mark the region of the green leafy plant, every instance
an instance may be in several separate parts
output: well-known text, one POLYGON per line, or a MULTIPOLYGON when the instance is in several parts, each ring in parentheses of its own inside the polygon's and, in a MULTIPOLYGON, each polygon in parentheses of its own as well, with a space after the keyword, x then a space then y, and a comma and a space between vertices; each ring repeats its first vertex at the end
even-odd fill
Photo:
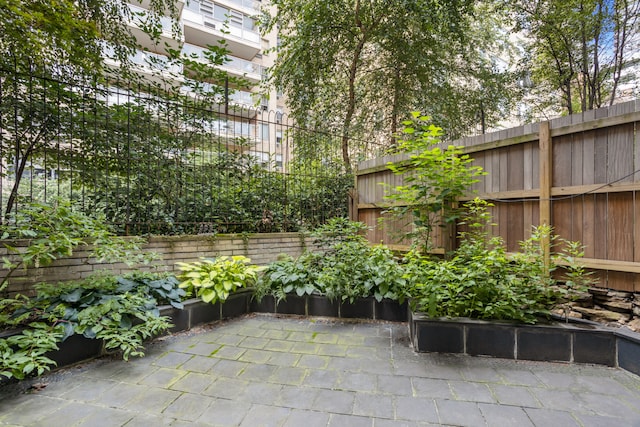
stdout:
POLYGON ((309 252, 305 252, 298 259, 285 254, 281 255, 277 261, 269 264, 259 278, 254 289, 254 298, 260 301, 266 295, 273 295, 276 299, 276 303, 286 299, 288 293, 294 293, 299 296, 308 295, 315 293, 319 293, 316 283, 318 274, 318 264, 320 261, 320 254, 309 252))
POLYGON ((365 243, 357 241, 348 241, 336 244, 331 254, 323 258, 317 281, 317 285, 321 293, 332 299, 337 298, 341 300, 353 302, 356 298, 374 296, 378 301, 387 298, 404 302, 406 281, 403 277, 402 271, 390 250, 382 245, 377 245, 372 247, 365 243))
POLYGON ((62 342, 74 334, 82 334, 88 338, 102 339, 106 349, 120 350, 125 361, 132 356, 144 356, 143 345, 144 340, 159 334, 171 326, 168 318, 159 315, 158 302, 167 297, 176 306, 184 290, 178 288, 178 281, 173 277, 162 274, 139 273, 120 277, 97 275, 79 282, 53 285, 49 284, 36 285, 36 296, 32 298, 20 297, 2 300, 2 319, 4 325, 22 328, 22 332, 5 339, 0 339, 0 349, 3 365, 9 367, 0 373, 5 376, 21 379, 32 373, 39 375, 54 365, 53 361, 46 357, 46 353, 57 349, 57 343, 62 342))
POLYGON ((81 245, 91 244, 90 257, 102 262, 123 262, 128 265, 145 264, 156 258, 158 254, 142 251, 141 246, 145 240, 139 237, 122 237, 115 235, 102 217, 93 218, 81 212, 70 201, 58 200, 51 204, 31 203, 12 214, 0 225, 1 239, 5 241, 4 245, 12 255, 3 257, 3 268, 8 270, 0 284, 0 291, 6 288, 11 275, 19 268, 37 268, 48 265, 57 259, 71 256, 75 248, 81 245), (29 239, 27 248, 19 248, 9 243, 10 240, 29 239))
POLYGON ((250 286, 256 282, 258 272, 260 268, 250 264, 250 259, 243 256, 222 256, 215 259, 200 258, 202 260, 190 263, 179 262, 175 263, 182 272, 178 277, 182 281, 178 287, 191 291, 205 302, 214 304, 218 301, 223 302, 234 292, 239 288, 250 286))
POLYGON ((315 228, 311 234, 314 239, 314 243, 325 250, 330 250, 340 243, 352 241, 363 242, 367 242, 363 235, 369 228, 367 225, 361 222, 353 221, 343 217, 330 218, 328 222, 315 228))
POLYGON ((482 167, 471 165, 473 159, 464 153, 460 147, 450 146, 445 149, 440 147, 442 130, 429 122, 430 118, 414 111, 411 119, 403 122, 404 127, 398 143, 398 151, 410 153, 409 160, 398 164, 390 163, 386 166, 396 175, 403 175, 404 185, 395 187, 385 198, 392 204, 384 213, 390 213, 393 218, 412 218, 414 228, 402 236, 411 240, 417 249, 427 254, 433 247, 433 236, 436 227, 451 224, 458 220, 461 212, 455 203, 458 198, 466 194, 473 183, 477 182, 476 177, 483 175, 482 167))
POLYGON ((564 293, 556 285, 552 268, 546 268, 542 242, 548 240, 555 241, 558 237, 552 236, 550 227, 538 227, 534 229, 530 238, 521 243, 522 252, 512 255, 507 254, 502 239, 489 234, 492 223, 487 208, 492 204, 476 199, 466 205, 468 212, 462 224, 469 229, 461 234, 462 242, 449 260, 435 260, 412 254, 408 259, 406 277, 411 284, 412 309, 426 313, 432 317, 467 317, 483 319, 510 320, 534 324, 542 317, 546 316, 564 293))
POLYGON ((174 275, 143 272, 134 272, 134 273, 117 278, 118 285, 117 292, 127 292, 136 291, 154 297, 158 304, 167 304, 182 310, 184 306, 182 302, 187 295, 186 291, 178 286, 180 283, 174 275))
POLYGON ((331 299, 354 302, 355 298, 372 296, 379 301, 386 298, 403 302, 406 296, 406 280, 403 276, 403 272, 391 251, 383 245, 370 246, 361 233, 368 228, 364 223, 350 221, 344 218, 334 218, 325 225, 317 228, 312 232, 317 246, 322 248, 322 252, 305 252, 299 258, 283 257, 268 266, 258 282, 254 296, 258 299, 270 294, 276 297, 277 301, 285 300, 287 294, 295 292, 297 295, 314 294, 324 295, 331 299))
POLYGON ((25 330, 18 334, 0 340, 0 375, 9 378, 23 379, 27 376, 32 374, 41 375, 55 365, 55 362, 46 356, 47 353, 58 349, 57 343, 61 339, 63 334, 61 325, 53 326, 39 322, 35 322, 30 325, 30 328, 25 330))

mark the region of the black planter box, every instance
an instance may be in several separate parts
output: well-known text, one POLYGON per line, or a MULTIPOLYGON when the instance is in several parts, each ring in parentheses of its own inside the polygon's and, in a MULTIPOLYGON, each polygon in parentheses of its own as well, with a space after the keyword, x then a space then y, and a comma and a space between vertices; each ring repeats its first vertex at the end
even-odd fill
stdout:
MULTIPOLYGON (((214 304, 206 303, 200 300, 190 300, 188 308, 190 312, 189 321, 189 328, 194 326, 200 324, 216 321, 221 319, 221 310, 219 301, 214 304)), ((187 308, 186 303, 184 308, 187 308)))
POLYGON ((252 297, 250 303, 250 312, 267 313, 275 313, 275 308, 276 304, 275 301, 275 297, 271 295, 266 295, 260 300, 255 299, 257 298, 252 297))
POLYGON ((571 355, 572 351, 571 346, 572 336, 571 331, 565 329, 561 327, 557 328, 549 327, 521 327, 518 332, 517 349, 517 358, 522 360, 545 361, 562 361, 567 362, 571 361, 571 355))
POLYGON ((465 325, 466 351, 469 355, 480 356, 488 356, 509 359, 514 359, 516 355, 514 354, 516 335, 514 326, 509 326, 493 325, 489 323, 472 323, 465 325))
POLYGON ((624 331, 616 331, 617 350, 617 358, 618 366, 637 375, 640 375, 640 335, 624 331))
MULTIPOLYGON (((613 334, 601 331, 584 330, 586 331, 576 331, 573 336, 573 356, 574 362, 583 363, 599 364, 612 367, 616 365, 616 340, 613 334)), ((637 356, 640 357, 640 352, 637 356)))
POLYGON ((412 336, 414 340, 414 350, 418 352, 464 353, 464 324, 462 323, 427 318, 413 315, 414 328, 412 336))
POLYGON ((339 312, 340 304, 337 300, 331 300, 323 296, 317 295, 310 295, 307 300, 308 314, 310 316, 337 317, 339 316, 339 312))
POLYGON ((224 319, 238 317, 249 312, 249 304, 252 293, 250 290, 244 290, 231 294, 227 299, 227 300, 220 304, 221 308, 221 318, 224 319))
POLYGON ((278 301, 275 308, 277 314, 306 315, 306 296, 299 296, 295 294, 288 294, 285 299, 278 301))
POLYGON ((87 338, 80 334, 73 334, 64 341, 58 344, 59 350, 44 354, 52 360, 55 361, 58 367, 64 366, 76 363, 99 356, 103 353, 103 342, 99 339, 93 339, 87 338))
POLYGON ((357 318, 374 319, 374 305, 375 299, 371 298, 356 298, 353 302, 343 301, 340 306, 340 312, 339 316, 342 318, 357 318))
POLYGON ((177 309, 171 306, 163 306, 159 307, 161 317, 162 316, 167 316, 171 318, 171 322, 174 326, 169 329, 168 332, 171 333, 189 329, 190 327, 190 315, 191 311, 186 308, 186 301, 185 304, 185 309, 177 309))
POLYGON ((404 301, 402 305, 399 302, 387 299, 383 299, 381 302, 375 301, 375 319, 391 321, 398 321, 403 322, 407 321, 408 317, 408 302, 404 301))

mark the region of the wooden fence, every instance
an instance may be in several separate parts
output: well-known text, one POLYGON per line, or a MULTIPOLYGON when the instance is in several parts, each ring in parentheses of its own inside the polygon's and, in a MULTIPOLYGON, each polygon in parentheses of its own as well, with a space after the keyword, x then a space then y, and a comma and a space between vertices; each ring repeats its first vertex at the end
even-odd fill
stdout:
MULTIPOLYGON (((469 194, 469 199, 476 196, 495 203, 492 213, 497 226, 495 232, 504 238, 509 252, 518 250, 518 242, 528 237, 532 226, 545 223, 552 225, 556 234, 566 239, 580 241, 586 246, 584 264, 595 271, 601 287, 640 292, 640 99, 596 110, 455 141, 454 145, 461 146, 487 173, 473 188, 475 194, 469 194)), ((384 184, 391 187, 402 184, 402 177, 393 175, 386 167, 387 163, 405 160, 406 155, 379 158, 359 163, 353 217, 375 228, 368 235, 371 242, 394 244, 393 233, 406 225, 389 223, 380 226, 377 221, 386 205, 384 184)), ((453 229, 449 234, 439 236, 437 242, 447 248, 456 235, 453 229)))

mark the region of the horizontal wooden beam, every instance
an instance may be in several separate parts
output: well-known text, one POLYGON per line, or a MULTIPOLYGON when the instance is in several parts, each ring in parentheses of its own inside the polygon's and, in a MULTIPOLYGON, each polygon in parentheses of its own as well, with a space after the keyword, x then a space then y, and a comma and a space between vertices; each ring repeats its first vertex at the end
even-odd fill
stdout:
MULTIPOLYGON (((604 270, 633 273, 640 273, 640 262, 633 262, 613 260, 586 258, 579 258, 578 263, 589 269, 604 270)), ((569 265, 565 262, 557 262, 558 265, 569 265)))
MULTIPOLYGON (((640 191, 640 182, 632 182, 634 183, 610 184, 612 185, 600 184, 583 185, 577 186, 555 187, 551 188, 551 196, 567 196, 574 195, 578 196, 584 194, 597 194, 612 193, 640 191)), ((513 190, 500 192, 484 193, 480 193, 473 195, 469 195, 459 199, 462 201, 466 201, 474 199, 476 197, 487 200, 507 199, 537 199, 539 196, 539 189, 529 189, 527 190, 513 190)))
POLYGON ((574 195, 578 195, 586 193, 593 194, 620 192, 627 192, 640 191, 640 182, 635 182, 631 183, 611 184, 610 185, 602 184, 596 184, 576 186, 560 187, 554 187, 552 190, 552 196, 574 195))
POLYGON ((640 121, 640 111, 637 111, 615 116, 596 119, 591 119, 585 122, 568 125, 551 129, 551 133, 552 137, 561 136, 600 129, 632 123, 640 121))

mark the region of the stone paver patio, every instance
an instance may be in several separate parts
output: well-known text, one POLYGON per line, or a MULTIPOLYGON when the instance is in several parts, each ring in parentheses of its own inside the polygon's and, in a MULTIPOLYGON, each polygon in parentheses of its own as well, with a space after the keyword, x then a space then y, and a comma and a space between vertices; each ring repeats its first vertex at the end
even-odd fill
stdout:
POLYGON ((36 380, 0 388, 0 425, 21 426, 275 426, 365 426, 369 427, 446 425, 459 426, 640 426, 640 378, 622 370, 595 366, 527 362, 462 356, 414 353, 410 347, 407 327, 404 323, 348 322, 340 320, 252 315, 163 338, 147 345, 147 357, 128 361, 104 358, 53 373, 36 380))

